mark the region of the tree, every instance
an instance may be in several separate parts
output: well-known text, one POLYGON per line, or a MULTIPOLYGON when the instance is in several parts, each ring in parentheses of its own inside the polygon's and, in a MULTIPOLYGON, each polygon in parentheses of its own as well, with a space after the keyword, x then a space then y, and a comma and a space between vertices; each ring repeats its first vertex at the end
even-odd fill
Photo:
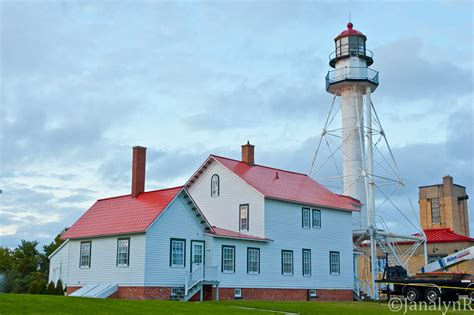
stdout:
POLYGON ((9 248, 5 247, 0 247, 0 292, 8 292, 10 291, 9 284, 9 276, 11 268, 12 258, 12 252, 9 248))
POLYGON ((22 240, 20 245, 14 250, 12 258, 10 279, 12 282, 12 292, 17 293, 24 293, 28 291, 29 286, 33 280, 37 280, 40 278, 44 278, 44 274, 42 275, 38 272, 40 267, 41 258, 40 254, 36 248, 39 242, 35 241, 30 241, 22 240))

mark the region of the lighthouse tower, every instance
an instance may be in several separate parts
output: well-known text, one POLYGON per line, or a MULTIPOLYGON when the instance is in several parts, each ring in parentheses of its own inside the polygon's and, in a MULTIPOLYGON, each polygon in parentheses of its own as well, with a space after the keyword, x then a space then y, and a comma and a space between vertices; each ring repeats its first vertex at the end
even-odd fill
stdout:
POLYGON ((328 72, 326 79, 326 89, 329 93, 339 96, 341 100, 342 134, 343 142, 343 193, 361 201, 364 205, 360 212, 353 213, 353 230, 367 230, 373 221, 374 212, 373 195, 373 182, 371 118, 367 120, 364 126, 364 106, 366 117, 371 117, 371 94, 378 87, 378 72, 369 68, 373 63, 372 52, 366 48, 366 36, 353 28, 353 24, 349 22, 346 29, 335 38, 335 50, 330 56, 329 64, 334 70, 328 72))

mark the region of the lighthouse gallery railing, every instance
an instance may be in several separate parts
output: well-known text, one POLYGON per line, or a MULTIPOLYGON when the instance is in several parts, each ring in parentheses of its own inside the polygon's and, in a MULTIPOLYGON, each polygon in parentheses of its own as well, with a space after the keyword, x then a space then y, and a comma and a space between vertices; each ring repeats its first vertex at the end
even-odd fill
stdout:
POLYGON ((378 71, 365 67, 346 67, 337 69, 328 72, 326 78, 326 89, 331 84, 346 80, 353 80, 357 81, 366 80, 371 82, 377 85, 379 84, 379 80, 378 71))

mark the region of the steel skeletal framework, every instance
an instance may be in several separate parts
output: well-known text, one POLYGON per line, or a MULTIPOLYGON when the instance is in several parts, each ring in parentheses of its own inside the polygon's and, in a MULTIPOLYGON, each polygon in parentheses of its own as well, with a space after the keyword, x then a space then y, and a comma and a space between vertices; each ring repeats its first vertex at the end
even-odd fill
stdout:
MULTIPOLYGON (((398 207, 394 197, 404 185, 401 175, 371 98, 379 83, 378 72, 368 67, 373 63, 373 53, 366 48, 366 36, 354 29, 352 23, 347 23, 347 29, 335 38, 335 50, 330 56, 329 65, 335 69, 327 73, 326 80, 326 90, 334 95, 324 127, 322 131, 312 163, 309 175, 318 176, 327 163, 332 161, 338 173, 341 173, 338 165, 342 162, 342 175, 317 178, 331 182, 327 186, 342 181, 342 193, 361 201, 363 205, 360 212, 353 213, 353 236, 355 253, 365 255, 361 247, 370 249, 370 277, 358 274, 357 259, 355 259, 355 293, 360 296, 362 292, 374 299, 379 298, 375 282, 378 272, 377 254, 383 253, 388 254, 390 263, 406 267, 410 258, 421 244, 425 244, 425 264, 426 262, 426 238, 392 233, 382 217, 376 213, 389 204, 397 213, 395 220, 405 219, 419 234, 424 236, 423 230, 398 207), (403 251, 397 244, 400 240, 409 241, 410 246, 403 251), (327 158, 320 162, 318 158, 325 149, 327 158), (340 114, 341 121, 334 119, 340 114)), ((416 218, 413 206, 410 201, 410 208, 416 218)))

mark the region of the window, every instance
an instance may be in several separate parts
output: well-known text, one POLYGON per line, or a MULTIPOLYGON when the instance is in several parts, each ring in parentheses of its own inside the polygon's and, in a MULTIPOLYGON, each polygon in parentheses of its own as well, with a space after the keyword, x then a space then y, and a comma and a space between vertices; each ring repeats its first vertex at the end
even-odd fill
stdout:
POLYGON ((120 267, 124 267, 129 266, 129 260, 130 246, 129 248, 130 242, 130 238, 119 238, 117 242, 117 260, 116 265, 120 267))
POLYGON ((321 228, 321 211, 316 209, 313 209, 312 212, 312 227, 315 228, 321 228))
POLYGON ((239 206, 239 221, 240 221, 239 225, 239 229, 245 231, 249 231, 249 205, 247 204, 243 204, 239 206))
POLYGON ((283 250, 282 251, 282 258, 281 256, 282 262, 282 274, 285 275, 293 275, 293 251, 283 250))
POLYGON ((340 253, 338 252, 331 251, 330 254, 330 274, 339 274, 340 272, 340 253))
POLYGON ((440 223, 440 211, 439 198, 432 198, 431 201, 431 215, 432 223, 434 223, 436 224, 440 223))
POLYGON ((170 242, 170 266, 173 267, 185 267, 185 255, 186 241, 183 239, 171 239, 170 242))
POLYGON ((256 248, 247 248, 247 273, 252 274, 256 274, 260 273, 260 249, 256 248))
POLYGON ((309 229, 310 227, 310 209, 306 208, 302 208, 302 227, 306 229, 309 229))
POLYGON ((309 290, 309 297, 312 298, 316 298, 317 296, 317 291, 316 289, 313 289, 309 290))
POLYGON ((213 174, 211 178, 211 197, 215 197, 219 196, 220 191, 219 182, 219 177, 217 174, 213 174))
POLYGON ((235 247, 233 246, 227 246, 223 245, 222 248, 222 272, 232 273, 235 272, 235 247))
POLYGON ((311 276, 311 250, 309 249, 303 249, 302 254, 302 272, 303 276, 311 276))
POLYGON ((81 242, 80 245, 80 268, 90 268, 91 264, 91 242, 89 241, 85 242, 81 242))
POLYGON ((242 297, 242 290, 240 288, 236 288, 235 290, 234 288, 234 298, 239 299, 243 298, 242 297))

